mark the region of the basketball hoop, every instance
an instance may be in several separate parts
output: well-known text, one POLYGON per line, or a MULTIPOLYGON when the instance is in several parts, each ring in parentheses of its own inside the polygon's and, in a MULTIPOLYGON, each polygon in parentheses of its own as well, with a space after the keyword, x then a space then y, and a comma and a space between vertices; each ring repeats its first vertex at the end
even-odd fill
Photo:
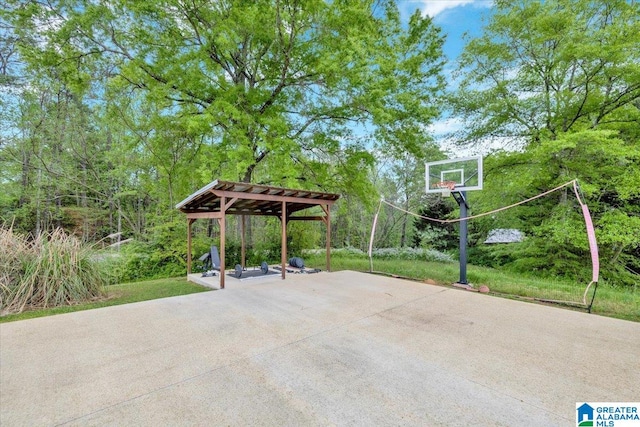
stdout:
POLYGON ((442 197, 450 197, 454 191, 454 198, 460 208, 460 224, 459 233, 460 249, 459 253, 460 277, 459 283, 467 284, 467 237, 468 232, 466 219, 469 206, 463 194, 467 191, 483 189, 483 160, 482 155, 462 158, 439 160, 425 163, 425 193, 441 193, 442 197))
POLYGON ((448 197, 451 195, 451 191, 455 190, 456 182, 454 181, 441 181, 433 184, 433 187, 441 190, 442 197, 448 197))

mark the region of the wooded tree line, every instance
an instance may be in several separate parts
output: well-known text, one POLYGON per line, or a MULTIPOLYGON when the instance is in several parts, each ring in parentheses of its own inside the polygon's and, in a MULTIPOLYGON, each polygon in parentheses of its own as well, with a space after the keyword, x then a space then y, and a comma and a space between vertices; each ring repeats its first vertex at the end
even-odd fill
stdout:
MULTIPOLYGON (((136 240, 151 262, 179 265, 184 253, 184 220, 173 207, 178 201, 215 178, 341 193, 333 219, 333 241, 339 246, 367 247, 373 213, 381 196, 407 210, 456 215, 453 203, 424 195, 424 161, 446 158, 427 126, 444 115, 460 119, 466 126, 448 137, 461 144, 492 152, 485 159, 485 190, 470 195, 474 211, 484 211, 526 198, 577 177, 596 222, 605 278, 613 283, 636 284, 640 267, 640 31, 638 3, 622 0, 497 1, 481 37, 468 40, 454 76, 445 73, 444 35, 431 19, 417 12, 404 21, 394 1, 246 0, 164 0, 159 2, 75 0, 42 2, 9 0, 0 15, 0 75, 1 93, 0 152, 0 213, 5 223, 34 234, 61 226, 94 243, 117 231, 136 240)), ((476 261, 488 264, 579 277, 588 273, 589 256, 579 210, 570 194, 557 193, 529 206, 471 223, 476 261), (529 238, 515 248, 489 248, 480 244, 489 229, 503 227, 521 228, 529 238)), ((422 225, 400 211, 382 210, 375 246, 422 246, 455 250, 455 230, 422 225)), ((254 218, 251 237, 255 247, 269 248, 271 224, 254 218)), ((313 225, 296 231, 303 245, 322 245, 323 233, 313 225)), ((203 223, 198 233, 205 239, 216 234, 215 226, 203 223)))

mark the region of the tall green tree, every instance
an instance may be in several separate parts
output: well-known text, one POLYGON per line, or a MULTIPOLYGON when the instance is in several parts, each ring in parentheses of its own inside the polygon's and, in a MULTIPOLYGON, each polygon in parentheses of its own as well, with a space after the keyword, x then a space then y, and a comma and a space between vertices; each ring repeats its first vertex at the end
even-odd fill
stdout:
POLYGON ((549 1, 527 0, 516 2, 498 0, 493 14, 481 37, 469 41, 460 59, 461 84, 455 100, 455 112, 464 118, 468 127, 457 136, 467 142, 486 142, 488 137, 501 137, 521 145, 537 144, 544 139, 556 139, 560 134, 577 130, 616 126, 626 123, 637 123, 640 86, 640 3, 623 0, 592 1, 588 0, 555 0, 549 1))
MULTIPOLYGON (((640 164, 638 130, 640 115, 640 4, 623 0, 596 2, 585 0, 565 0, 508 2, 499 0, 482 37, 470 41, 461 57, 460 69, 462 80, 454 102, 455 110, 470 126, 457 136, 463 143, 498 145, 505 149, 511 142, 519 149, 515 152, 500 152, 488 157, 485 179, 486 187, 478 206, 495 207, 532 196, 575 178, 579 180, 594 216, 602 259, 603 277, 614 283, 633 283, 637 280, 640 233, 637 220, 640 213, 640 164)), ((483 221, 485 230, 491 227, 489 223, 517 226, 526 230, 531 238, 519 250, 512 252, 511 262, 523 270, 583 276, 589 260, 582 222, 575 199, 568 192, 560 192, 512 213, 483 221)))
POLYGON ((4 212, 10 208, 15 197, 17 185, 9 185, 12 181, 21 175, 21 161, 15 161, 4 151, 19 132, 19 128, 15 124, 15 118, 19 110, 18 96, 21 89, 19 78, 19 68, 17 38, 12 27, 6 18, 0 14, 0 181, 4 187, 0 198, 0 215, 5 219, 4 212))
MULTIPOLYGON (((402 136, 421 131, 438 113, 434 100, 442 86, 441 35, 429 18, 415 14, 404 26, 394 1, 261 0, 257 1, 225 0, 220 2, 168 0, 158 2, 62 0, 52 2, 12 1, 14 17, 23 31, 38 33, 43 42, 30 46, 31 58, 41 60, 42 67, 63 67, 77 86, 88 85, 94 60, 113 64, 108 86, 111 94, 134 92, 149 113, 148 122, 134 124, 161 134, 163 128, 181 129, 189 137, 206 145, 199 150, 206 159, 201 172, 204 176, 212 169, 221 169, 225 178, 286 184, 302 178, 306 168, 318 171, 323 155, 364 160, 363 167, 370 167, 372 161, 359 135, 363 132, 411 152, 419 149, 402 136), (269 158, 278 170, 263 168, 269 158)), ((354 182, 352 172, 342 170, 338 184, 347 188, 354 182)), ((307 182, 307 186, 322 186, 323 182, 307 182)), ((131 104, 130 108, 137 110, 141 104, 131 104)))

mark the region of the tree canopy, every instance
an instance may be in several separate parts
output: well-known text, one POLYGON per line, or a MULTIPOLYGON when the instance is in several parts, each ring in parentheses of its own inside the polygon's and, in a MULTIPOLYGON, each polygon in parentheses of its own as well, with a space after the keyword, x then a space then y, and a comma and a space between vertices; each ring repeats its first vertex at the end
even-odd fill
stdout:
POLYGON ((394 1, 348 1, 328 2, 317 0, 254 1, 227 0, 218 2, 169 0, 148 3, 126 0, 104 2, 64 0, 44 4, 40 2, 16 2, 13 12, 21 35, 32 34, 31 43, 22 49, 34 69, 57 68, 71 88, 82 90, 96 84, 96 68, 104 70, 98 95, 108 102, 108 108, 121 117, 128 128, 156 152, 166 151, 167 140, 198 139, 188 150, 199 150, 203 159, 199 173, 209 175, 211 170, 220 170, 221 178, 276 183, 311 181, 310 185, 324 186, 326 180, 339 180, 343 186, 364 180, 344 179, 368 170, 372 160, 365 147, 373 138, 384 141, 399 151, 421 152, 415 138, 404 138, 417 133, 439 113, 434 100, 442 86, 441 35, 430 19, 416 14, 403 26, 394 1))
MULTIPOLYGON (((629 273, 639 271, 640 223, 640 147, 638 143, 640 116, 640 4, 621 0, 598 2, 583 0, 564 0, 511 2, 499 0, 482 37, 470 40, 460 59, 461 86, 455 96, 454 109, 470 126, 458 135, 463 143, 515 148, 517 151, 498 152, 489 157, 481 205, 489 206, 529 197, 575 178, 579 179, 595 218, 605 278, 631 283, 635 280, 629 273)), ((575 275, 584 269, 589 260, 585 255, 586 239, 578 230, 585 230, 573 201, 564 194, 557 194, 529 208, 496 220, 523 228, 533 237, 518 251, 512 251, 508 259, 525 270, 535 269, 549 273, 575 275)), ((491 225, 485 220, 484 231, 491 225)))
POLYGON ((583 0, 526 1, 514 2, 497 0, 495 11, 482 36, 469 41, 460 59, 460 68, 463 78, 455 106, 457 114, 463 116, 471 128, 461 136, 467 141, 482 140, 488 136, 514 139, 517 144, 534 144, 544 139, 556 139, 560 134, 572 131, 637 123, 640 90, 640 4, 623 0, 609 0, 602 2, 583 0))

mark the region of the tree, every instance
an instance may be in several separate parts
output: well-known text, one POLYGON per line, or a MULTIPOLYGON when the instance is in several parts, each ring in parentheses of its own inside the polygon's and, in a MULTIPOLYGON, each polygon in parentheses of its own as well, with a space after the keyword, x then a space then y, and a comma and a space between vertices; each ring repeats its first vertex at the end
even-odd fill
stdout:
POLYGON ((429 202, 425 195, 425 170, 424 163, 426 159, 432 160, 446 158, 434 142, 424 142, 422 152, 417 156, 413 154, 388 152, 386 162, 382 163, 381 195, 389 202, 403 209, 404 212, 386 209, 381 217, 385 220, 380 227, 380 237, 383 242, 386 236, 388 247, 419 246, 420 239, 414 233, 408 212, 417 212, 422 211, 424 204, 429 202))
MULTIPOLYGON (((461 58, 462 85, 455 97, 455 109, 471 127, 459 136, 462 142, 482 144, 513 141, 519 149, 515 152, 498 152, 488 158, 485 180, 486 189, 481 196, 480 207, 497 207, 532 196, 575 178, 579 180, 595 219, 601 254, 603 277, 613 283, 634 283, 638 279, 629 272, 638 271, 637 249, 640 245, 639 202, 640 158, 637 129, 640 119, 640 4, 621 0, 598 2, 583 0, 522 1, 515 3, 500 0, 483 36, 469 42, 461 58)), ((584 227, 575 202, 566 191, 540 200, 494 222, 519 226, 527 231, 530 237, 520 250, 512 253, 512 264, 523 270, 580 276, 588 261, 584 227)))
MULTIPOLYGON (((632 254, 640 247, 639 194, 637 183, 640 179, 640 150, 637 144, 631 146, 610 130, 590 130, 561 135, 557 140, 548 140, 529 150, 513 153, 501 152, 490 155, 485 162, 485 187, 475 205, 480 212, 526 199, 574 179, 578 179, 582 195, 586 200, 595 223, 599 248, 602 277, 611 283, 632 284, 637 281, 629 269, 637 271, 638 258, 632 254)), ((577 199, 569 187, 522 206, 473 222, 484 235, 492 228, 517 228, 525 232, 526 241, 506 251, 499 247, 486 248, 498 264, 506 264, 523 271, 574 277, 587 280, 591 272, 585 225, 577 199)))
POLYGON ((24 176, 24 170, 23 163, 29 163, 24 158, 20 161, 13 161, 7 154, 5 149, 19 132, 19 128, 15 125, 15 118, 18 114, 19 108, 18 98, 21 87, 18 75, 19 63, 17 59, 17 39, 11 26, 5 18, 0 13, 0 180, 3 184, 3 190, 0 196, 0 219, 7 221, 3 211, 8 210, 16 199, 16 186, 6 185, 17 177, 24 176))
MULTIPOLYGON (((459 234, 456 229, 456 225, 452 223, 439 223, 419 218, 413 218, 413 225, 415 232, 413 242, 414 247, 426 247, 438 250, 445 251, 457 250, 459 246, 459 234)), ((448 219, 455 210, 455 206, 452 200, 446 199, 440 195, 436 195, 430 194, 423 198, 425 204, 417 212, 422 216, 440 219, 448 219)))
MULTIPOLYGON (((362 131, 410 152, 418 149, 402 135, 420 132, 438 113, 434 100, 442 86, 441 35, 428 17, 412 16, 407 27, 402 24, 394 1, 261 0, 257 1, 226 0, 221 2, 168 0, 149 3, 130 0, 118 0, 107 3, 81 0, 63 0, 55 2, 13 2, 15 18, 23 31, 39 34, 46 42, 30 46, 31 57, 43 58, 42 67, 63 67, 78 87, 88 86, 94 61, 109 62, 113 69, 107 86, 110 94, 134 92, 141 102, 130 106, 135 111, 142 105, 151 105, 149 122, 134 125, 154 129, 179 128, 204 146, 198 148, 205 159, 201 173, 211 169, 223 169, 223 178, 284 184, 311 179, 304 171, 319 169, 323 156, 363 159, 365 168, 372 165, 361 135, 362 131), (278 170, 264 168, 269 158, 278 170)), ((342 171, 338 184, 347 188, 353 183, 352 171, 342 171)), ((322 182, 302 182, 307 186, 325 186, 322 182)))
POLYGON ((577 130, 614 126, 624 123, 637 123, 640 94, 640 24, 640 3, 621 0, 609 0, 602 2, 583 0, 558 0, 546 1, 528 0, 516 2, 497 0, 495 12, 485 29, 482 37, 469 41, 460 59, 460 68, 463 78, 455 103, 456 113, 464 118, 469 127, 457 136, 466 142, 486 142, 488 138, 504 137, 522 147, 538 143, 545 139, 556 139, 560 134, 577 130))

